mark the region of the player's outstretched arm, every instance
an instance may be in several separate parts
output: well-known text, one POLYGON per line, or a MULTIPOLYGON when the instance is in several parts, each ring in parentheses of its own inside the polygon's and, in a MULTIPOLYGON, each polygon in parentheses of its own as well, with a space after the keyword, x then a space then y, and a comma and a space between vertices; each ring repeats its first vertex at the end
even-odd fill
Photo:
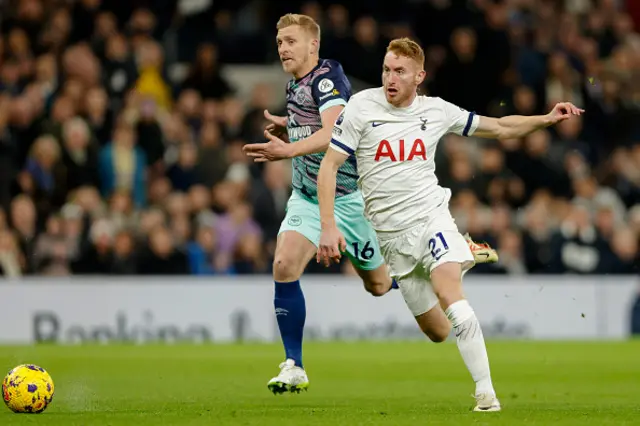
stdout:
POLYGON ((317 254, 317 263, 323 262, 328 267, 331 261, 339 262, 342 252, 346 250, 346 241, 338 229, 335 220, 334 214, 336 183, 337 172, 340 167, 347 159, 348 155, 333 149, 328 149, 321 163, 318 176, 318 196, 321 220, 321 225, 322 231, 317 254))
POLYGON ((316 153, 325 152, 329 145, 333 126, 337 118, 344 107, 343 105, 337 105, 326 109, 321 114, 323 127, 307 138, 289 144, 266 128, 264 135, 268 140, 266 143, 248 144, 243 147, 244 152, 256 162, 276 161, 316 153))
POLYGON ((551 112, 545 115, 531 116, 521 116, 515 115, 499 118, 495 118, 480 116, 478 124, 473 136, 484 138, 498 139, 503 140, 523 137, 537 130, 551 126, 575 116, 580 115, 585 111, 568 102, 563 102, 555 105, 551 112))
POLYGON ((332 129, 338 117, 344 108, 344 105, 337 105, 328 108, 321 113, 322 128, 307 138, 300 140, 291 145, 291 158, 316 153, 326 152, 331 140, 332 129))

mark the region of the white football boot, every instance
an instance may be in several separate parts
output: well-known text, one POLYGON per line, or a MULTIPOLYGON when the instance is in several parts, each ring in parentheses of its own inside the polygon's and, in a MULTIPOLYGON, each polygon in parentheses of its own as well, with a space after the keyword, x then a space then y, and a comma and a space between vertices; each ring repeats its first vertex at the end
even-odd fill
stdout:
POLYGON ((476 399, 476 405, 473 411, 478 412, 494 412, 501 411, 501 407, 500 403, 495 394, 486 392, 488 393, 483 393, 477 394, 473 397, 476 399))
POLYGON ((288 359, 279 365, 280 373, 269 381, 267 385, 269 390, 270 390, 275 394, 281 394, 286 392, 299 393, 303 390, 307 390, 309 386, 309 381, 305 370, 300 367, 296 366, 294 360, 288 359))

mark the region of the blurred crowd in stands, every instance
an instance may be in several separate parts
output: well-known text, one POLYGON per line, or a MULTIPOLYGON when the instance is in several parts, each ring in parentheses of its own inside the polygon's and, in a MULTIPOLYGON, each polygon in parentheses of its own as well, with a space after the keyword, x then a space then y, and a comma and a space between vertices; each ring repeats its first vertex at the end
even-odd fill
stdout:
MULTIPOLYGON (((313 16, 322 26, 321 56, 339 60, 350 77, 368 86, 380 85, 381 63, 388 40, 400 36, 416 37, 426 49, 428 78, 422 90, 476 112, 495 116, 545 113, 557 101, 571 101, 587 110, 586 115, 520 140, 488 141, 446 136, 436 158, 440 182, 453 190, 452 209, 460 229, 497 247, 502 261, 496 265, 475 267, 475 273, 541 274, 548 273, 607 274, 638 273, 640 229, 640 34, 640 3, 636 0, 415 0, 338 2, 189 0, 0 0, 0 270, 5 277, 28 275, 113 274, 243 274, 269 272, 277 234, 290 190, 291 169, 288 161, 254 165, 240 150, 245 143, 263 142, 263 110, 277 101, 284 107, 284 88, 278 91, 258 83, 246 98, 220 71, 227 64, 268 64, 276 62, 275 23, 282 13, 299 12, 313 16), (185 76, 171 72, 176 63, 189 67, 185 76)), ((309 272, 351 272, 347 263, 327 270, 311 262, 309 272)))

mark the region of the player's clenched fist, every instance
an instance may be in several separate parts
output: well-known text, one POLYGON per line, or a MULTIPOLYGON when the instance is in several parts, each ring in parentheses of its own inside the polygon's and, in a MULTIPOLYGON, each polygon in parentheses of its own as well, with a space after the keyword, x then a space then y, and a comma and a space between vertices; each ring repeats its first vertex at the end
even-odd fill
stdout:
POLYGON ((318 263, 323 263, 326 267, 330 266, 332 261, 338 263, 340 262, 341 255, 346 249, 346 240, 336 226, 332 226, 322 230, 316 258, 318 263))

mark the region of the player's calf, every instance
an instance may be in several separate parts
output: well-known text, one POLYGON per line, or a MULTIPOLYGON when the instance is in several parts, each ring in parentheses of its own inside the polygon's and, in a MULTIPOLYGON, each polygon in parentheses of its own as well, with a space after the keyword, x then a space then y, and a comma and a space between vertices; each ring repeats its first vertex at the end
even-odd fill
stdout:
POLYGON ((443 310, 438 304, 428 311, 415 317, 419 326, 425 335, 434 343, 440 343, 446 341, 451 331, 451 324, 443 310))

